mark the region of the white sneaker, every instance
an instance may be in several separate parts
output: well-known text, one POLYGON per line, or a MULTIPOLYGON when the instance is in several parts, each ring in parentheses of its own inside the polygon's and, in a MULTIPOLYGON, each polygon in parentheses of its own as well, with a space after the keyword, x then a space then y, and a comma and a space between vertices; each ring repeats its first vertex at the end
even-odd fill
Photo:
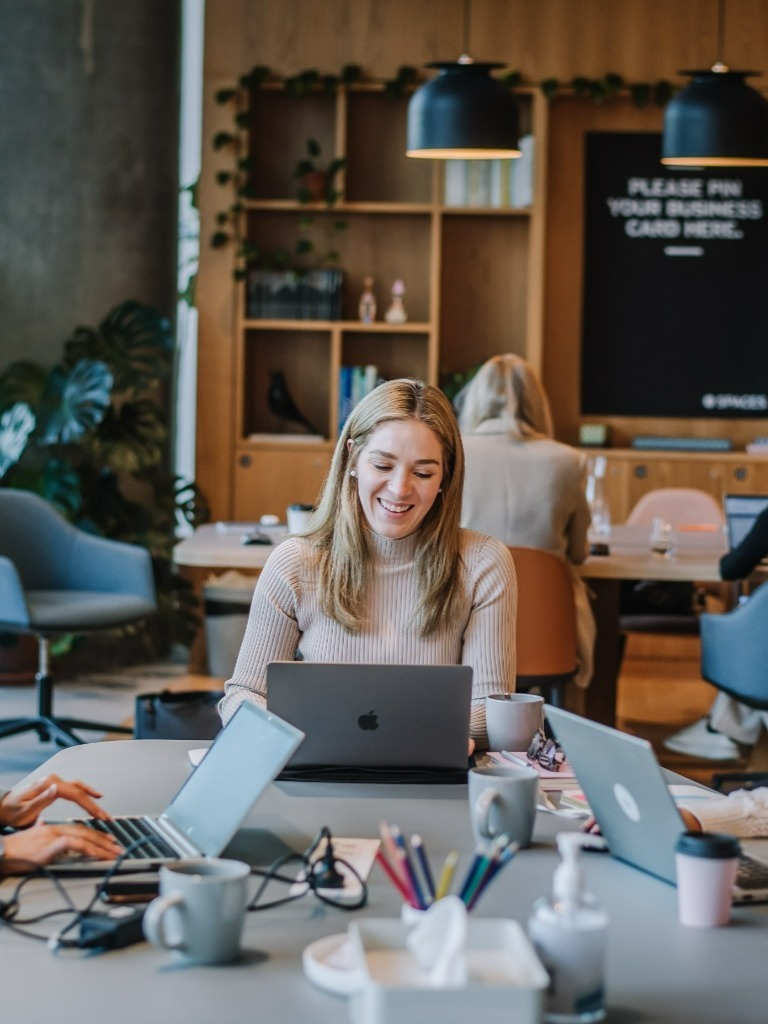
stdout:
POLYGON ((694 757, 710 760, 738 760, 740 756, 739 744, 724 734, 712 729, 709 723, 709 718, 705 716, 693 724, 677 732, 663 741, 663 746, 672 751, 694 757))

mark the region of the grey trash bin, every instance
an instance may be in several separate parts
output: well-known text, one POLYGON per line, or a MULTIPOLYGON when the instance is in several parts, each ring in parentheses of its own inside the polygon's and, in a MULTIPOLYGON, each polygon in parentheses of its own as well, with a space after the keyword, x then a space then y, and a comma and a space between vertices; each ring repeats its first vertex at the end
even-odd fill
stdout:
POLYGON ((207 668, 210 675, 226 679, 232 676, 243 637, 256 580, 244 580, 242 585, 224 585, 211 582, 203 585, 203 594, 205 617, 205 634, 207 654, 207 668))

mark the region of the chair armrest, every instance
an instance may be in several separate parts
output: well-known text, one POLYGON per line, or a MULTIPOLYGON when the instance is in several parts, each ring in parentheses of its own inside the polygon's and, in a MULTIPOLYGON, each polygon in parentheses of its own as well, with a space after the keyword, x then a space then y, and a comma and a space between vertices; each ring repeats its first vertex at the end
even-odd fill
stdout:
POLYGON ((0 621, 11 624, 15 623, 26 628, 29 624, 29 612, 24 594, 24 589, 14 563, 8 557, 0 556, 0 609, 0 621))
POLYGON ((79 531, 71 553, 70 578, 77 581, 80 588, 113 593, 128 594, 140 597, 156 605, 156 592, 150 552, 145 548, 89 534, 79 531))

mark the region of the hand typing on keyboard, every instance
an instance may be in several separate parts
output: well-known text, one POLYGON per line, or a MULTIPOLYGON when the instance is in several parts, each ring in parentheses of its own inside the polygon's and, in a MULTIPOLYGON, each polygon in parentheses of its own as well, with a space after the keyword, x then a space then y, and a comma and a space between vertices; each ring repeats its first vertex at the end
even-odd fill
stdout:
POLYGON ((72 853, 85 857, 111 860, 120 854, 120 848, 111 837, 96 833, 80 824, 44 824, 39 821, 39 814, 57 799, 65 799, 76 803, 99 820, 108 820, 110 815, 95 801, 100 795, 95 789, 79 781, 70 782, 55 775, 49 775, 24 788, 11 791, 0 797, 0 825, 19 830, 3 838, 3 849, 0 853, 0 870, 18 870, 20 861, 32 865, 47 864, 65 854, 72 853))

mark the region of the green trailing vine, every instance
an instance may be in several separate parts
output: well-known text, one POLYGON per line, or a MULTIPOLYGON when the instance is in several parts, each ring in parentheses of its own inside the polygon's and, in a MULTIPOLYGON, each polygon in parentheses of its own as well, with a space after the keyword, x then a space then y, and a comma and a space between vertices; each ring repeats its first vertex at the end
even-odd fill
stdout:
MULTIPOLYGON (((311 93, 335 96, 339 89, 365 80, 382 85, 385 95, 396 100, 426 80, 422 72, 413 66, 401 66, 392 78, 383 80, 365 79, 360 66, 351 64, 343 67, 339 74, 325 74, 316 69, 307 69, 286 77, 277 76, 267 66, 257 65, 240 77, 236 85, 218 90, 214 97, 217 104, 232 107, 233 131, 217 131, 212 141, 214 151, 230 154, 230 166, 216 171, 215 179, 218 185, 231 191, 231 203, 215 215, 216 227, 210 238, 210 245, 217 250, 234 243, 236 247, 235 279, 240 280, 246 276, 248 264, 260 262, 279 268, 296 267, 314 253, 315 245, 307 235, 315 223, 311 216, 302 217, 299 228, 299 236, 293 251, 282 249, 266 254, 242 233, 242 215, 245 202, 258 198, 251 182, 252 156, 242 154, 240 135, 250 125, 250 96, 267 83, 279 83, 289 96, 299 99, 311 93)), ((610 72, 598 78, 577 76, 564 84, 552 76, 533 84, 518 70, 512 70, 499 78, 509 90, 529 85, 537 87, 549 101, 566 92, 602 105, 627 92, 635 107, 664 106, 675 93, 676 87, 668 81, 627 83, 620 74, 610 72)), ((336 158, 325 169, 328 182, 323 198, 327 206, 332 207, 340 198, 334 183, 335 176, 343 166, 343 158, 336 158)), ((307 139, 307 157, 297 165, 296 175, 300 166, 318 157, 316 140, 307 139)), ((297 191, 297 201, 304 204, 314 199, 301 184, 297 191)), ((335 250, 328 250, 319 262, 329 264, 336 258, 335 250)), ((347 224, 338 219, 333 225, 333 231, 343 230, 347 224)))

